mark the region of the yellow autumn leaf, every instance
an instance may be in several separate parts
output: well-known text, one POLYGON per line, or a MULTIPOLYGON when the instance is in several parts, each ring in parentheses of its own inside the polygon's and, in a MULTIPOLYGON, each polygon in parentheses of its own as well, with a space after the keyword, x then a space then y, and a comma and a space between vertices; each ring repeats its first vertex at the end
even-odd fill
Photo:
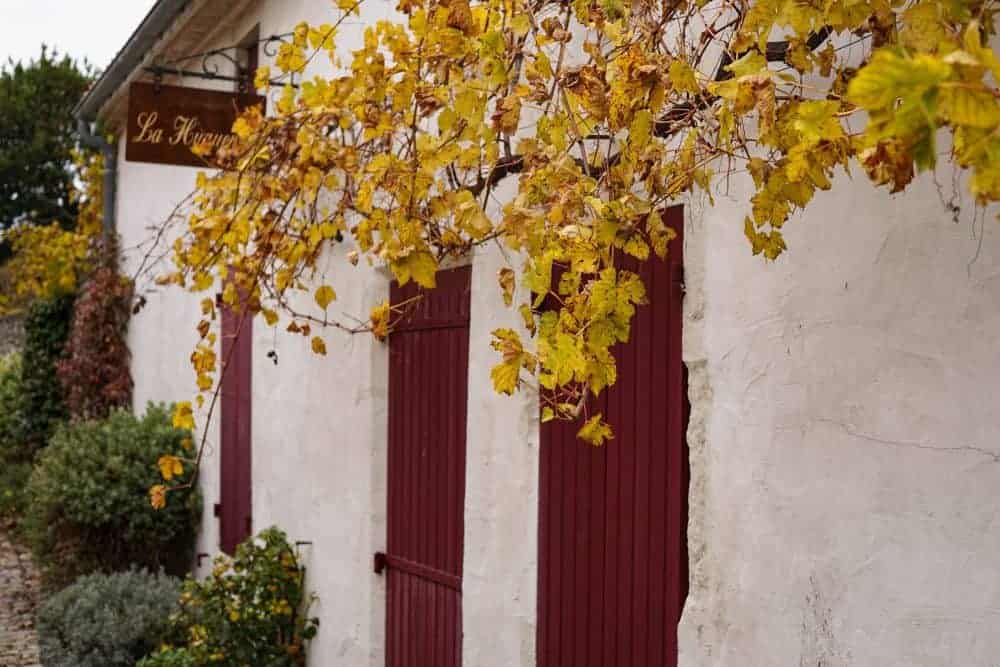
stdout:
POLYGON ((176 404, 173 415, 172 421, 174 428, 189 430, 193 430, 195 425, 192 407, 190 402, 185 401, 176 404))
POLYGON ((167 490, 164 485, 157 484, 151 487, 149 491, 150 504, 156 511, 164 508, 166 504, 166 496, 167 490))
POLYGON ((516 284, 516 278, 513 270, 508 267, 503 267, 498 273, 498 281, 503 293, 503 299, 506 306, 512 306, 513 296, 516 284))
POLYGON ((335 300, 336 300, 337 296, 333 288, 328 285, 323 285, 317 289, 314 294, 314 298, 317 304, 326 311, 329 304, 335 300))
POLYGON ((311 48, 315 50, 329 50, 334 48, 334 44, 333 40, 337 30, 329 24, 323 24, 317 28, 310 28, 308 32, 308 37, 311 48))
POLYGON ((518 386, 520 369, 519 365, 508 363, 501 363, 494 366, 491 371, 491 377, 495 392, 512 395, 518 386))
POLYGON ((913 103, 918 103, 922 95, 949 77, 952 69, 939 58, 925 54, 920 54, 910 57, 888 50, 878 50, 867 64, 852 79, 848 88, 848 100, 868 110, 883 109, 895 104, 899 99, 913 103))
POLYGON ((385 301, 373 308, 370 314, 370 325, 372 330, 372 334, 379 340, 385 340, 389 334, 390 303, 385 301))
POLYGON ((697 94, 700 90, 694 71, 688 63, 681 59, 674 59, 669 68, 669 75, 670 81, 674 88, 679 91, 688 93, 697 94))
POLYGON ((264 90, 269 87, 271 76, 271 69, 267 66, 260 66, 256 71, 254 77, 254 87, 258 90, 264 90))
POLYGON ((519 123, 522 105, 521 100, 517 95, 509 95, 497 103, 497 108, 492 117, 495 129, 499 132, 509 135, 516 133, 519 123))
POLYGON ((179 457, 170 455, 164 455, 159 458, 158 465, 162 477, 168 481, 183 474, 184 470, 183 465, 179 457))
POLYGON ((253 134, 253 128, 242 115, 234 121, 232 128, 232 132, 240 138, 246 140, 253 134))
POLYGON ((316 336, 312 338, 311 347, 313 352, 319 355, 327 355, 327 349, 324 340, 320 337, 316 336))
POLYGON ((961 82, 952 84, 948 83, 941 85, 938 99, 939 109, 946 119, 953 124, 985 129, 996 128, 1000 123, 1000 106, 992 90, 983 85, 975 86, 961 82))
POLYGON ((278 314, 274 311, 270 309, 265 308, 261 310, 261 312, 268 326, 275 326, 279 320, 278 314))
POLYGON ((598 413, 587 420, 577 433, 578 438, 596 447, 603 445, 605 441, 614 438, 610 426, 603 419, 602 414, 598 413))
POLYGON ((532 373, 536 368, 537 362, 535 357, 525 350, 518 334, 510 328, 503 328, 492 331, 493 340, 490 345, 502 355, 502 361, 491 369, 491 378, 496 392, 510 395, 514 393, 520 384, 520 373, 523 368, 532 373))
POLYGON ((392 268, 401 286, 407 284, 411 279, 421 286, 429 289, 435 287, 435 279, 437 268, 437 262, 428 251, 418 250, 409 253, 404 257, 392 263, 392 268))

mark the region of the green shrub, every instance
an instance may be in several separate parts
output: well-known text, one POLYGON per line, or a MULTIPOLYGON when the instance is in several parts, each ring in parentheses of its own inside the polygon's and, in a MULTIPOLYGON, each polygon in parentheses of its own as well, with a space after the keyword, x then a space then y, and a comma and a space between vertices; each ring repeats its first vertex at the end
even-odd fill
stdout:
MULTIPOLYGON (((316 635, 319 620, 306 617, 307 599, 304 590, 304 572, 284 533, 275 528, 270 528, 239 545, 233 560, 224 556, 217 558, 211 576, 202 582, 190 578, 185 582, 180 610, 173 620, 175 630, 187 637, 186 651, 192 663, 152 662, 154 666, 196 664, 217 664, 224 667, 292 667, 305 664, 305 644, 316 635)), ((184 659, 172 655, 171 659, 184 659)))
POLYGON ((21 516, 25 510, 27 502, 26 493, 26 487, 32 471, 31 464, 19 462, 1 462, 0 467, 0 518, 15 520, 21 516))
MULTIPOLYGON (((90 572, 123 570, 134 564, 153 569, 165 568, 168 573, 183 574, 189 569, 201 506, 200 495, 195 488, 180 488, 170 494, 170 501, 162 511, 151 508, 148 492, 152 485, 163 482, 157 463, 161 455, 187 456, 190 432, 174 428, 168 407, 150 404, 142 419, 120 409, 103 420, 80 422, 61 427, 40 454, 28 487, 30 505, 26 513, 25 534, 50 583, 57 584, 90 572)), ((170 483, 182 486, 191 481, 191 465, 170 483)))
POLYGON ((20 439, 23 429, 21 422, 22 392, 21 385, 22 363, 20 352, 13 352, 0 357, 0 459, 5 461, 30 459, 30 452, 25 452, 20 439))
POLYGON ((109 575, 98 574, 86 576, 48 599, 39 610, 37 626, 42 663, 47 667, 130 667, 170 638, 169 616, 177 610, 181 581, 171 577, 133 570, 109 575))
POLYGON ((63 388, 56 371, 56 364, 62 358, 73 312, 74 297, 70 295, 62 295, 33 302, 26 316, 24 326, 25 334, 20 393, 21 397, 19 434, 17 441, 33 450, 43 448, 56 427, 68 417, 63 388))
POLYGON ((169 648, 146 658, 137 663, 135 667, 198 667, 191 653, 185 648, 169 648))
POLYGON ((21 442, 21 356, 17 353, 11 353, 0 357, 0 519, 16 519, 23 511, 25 503, 25 488, 31 469, 32 451, 21 442))

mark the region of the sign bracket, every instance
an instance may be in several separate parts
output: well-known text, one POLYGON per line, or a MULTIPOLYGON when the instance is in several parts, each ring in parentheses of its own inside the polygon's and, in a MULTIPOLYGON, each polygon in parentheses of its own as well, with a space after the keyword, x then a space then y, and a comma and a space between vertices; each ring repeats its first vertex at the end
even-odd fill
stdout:
MULTIPOLYGON (((163 78, 168 75, 239 83, 239 93, 249 94, 253 75, 239 60, 238 53, 242 50, 259 46, 268 57, 272 58, 276 56, 281 45, 289 42, 294 33, 286 33, 269 36, 248 44, 240 44, 218 48, 153 64, 143 69, 153 75, 154 88, 158 91, 162 84, 163 78), (235 69, 236 75, 222 73, 231 66, 235 69), (200 69, 195 69, 190 65, 200 60, 200 69)), ((298 86, 293 72, 286 81, 283 77, 272 79, 268 82, 270 87, 298 86)))

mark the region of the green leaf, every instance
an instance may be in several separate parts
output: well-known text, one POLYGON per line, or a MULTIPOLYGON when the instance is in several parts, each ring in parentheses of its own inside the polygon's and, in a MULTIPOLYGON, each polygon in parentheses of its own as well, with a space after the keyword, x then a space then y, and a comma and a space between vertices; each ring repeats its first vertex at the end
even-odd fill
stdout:
POLYGON ((869 110, 879 110, 889 108, 900 99, 912 102, 950 77, 952 69, 939 58, 926 54, 919 54, 912 59, 889 49, 882 49, 876 51, 869 64, 862 68, 850 83, 848 89, 848 98, 852 103, 869 110))

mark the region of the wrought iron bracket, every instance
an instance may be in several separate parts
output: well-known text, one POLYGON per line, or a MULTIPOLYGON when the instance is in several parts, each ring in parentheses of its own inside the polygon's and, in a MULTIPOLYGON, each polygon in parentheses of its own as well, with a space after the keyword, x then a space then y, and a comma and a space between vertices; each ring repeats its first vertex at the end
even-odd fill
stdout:
MULTIPOLYGON (((168 75, 208 80, 234 82, 239 84, 239 92, 249 94, 253 75, 238 59, 238 51, 259 45, 264 54, 270 58, 275 57, 281 45, 288 43, 294 33, 285 33, 278 35, 272 35, 250 44, 241 44, 218 48, 169 60, 155 62, 143 69, 153 75, 154 87, 161 85, 164 77, 168 75), (230 66, 235 69, 236 75, 224 73, 230 66)), ((298 87, 293 74, 288 81, 273 78, 268 82, 270 87, 281 87, 290 84, 294 87, 298 87)))

